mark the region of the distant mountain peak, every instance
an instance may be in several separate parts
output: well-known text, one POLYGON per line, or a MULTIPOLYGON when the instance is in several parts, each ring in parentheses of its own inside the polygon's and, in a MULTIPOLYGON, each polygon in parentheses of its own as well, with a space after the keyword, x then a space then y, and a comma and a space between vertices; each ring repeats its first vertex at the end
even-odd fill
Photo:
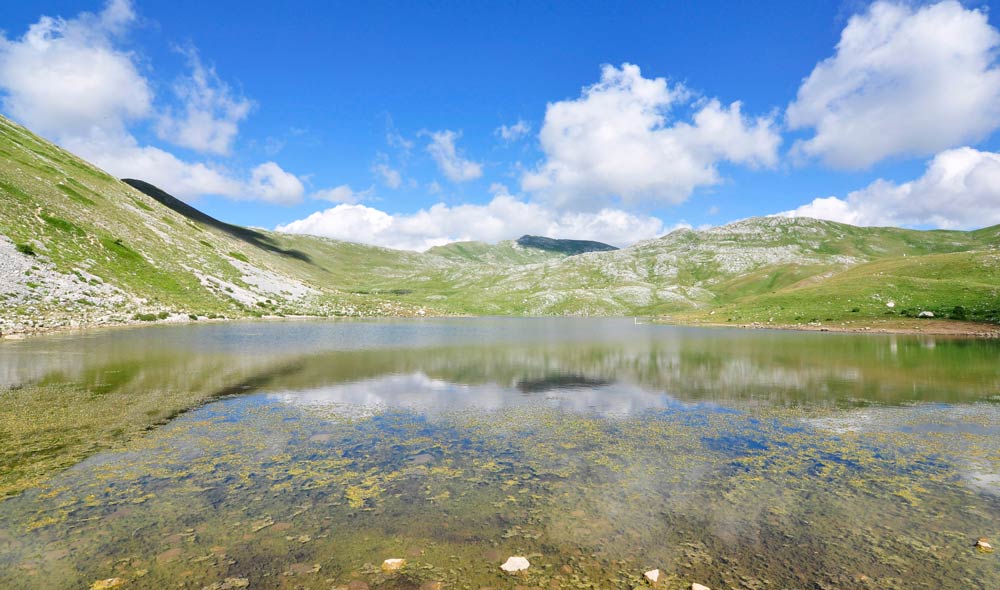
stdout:
POLYGON ((594 241, 585 240, 557 239, 540 236, 524 235, 516 240, 516 245, 526 248, 531 248, 562 253, 568 255, 574 255, 589 252, 598 252, 619 250, 618 248, 605 243, 594 241))

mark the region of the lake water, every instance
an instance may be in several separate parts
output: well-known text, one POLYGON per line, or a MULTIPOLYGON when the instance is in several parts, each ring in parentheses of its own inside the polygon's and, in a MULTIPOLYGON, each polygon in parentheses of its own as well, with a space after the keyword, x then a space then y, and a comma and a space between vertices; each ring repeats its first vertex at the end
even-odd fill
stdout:
POLYGON ((115 577, 123 588, 364 588, 418 589, 649 587, 642 572, 658 567, 665 574, 657 588, 689 588, 693 581, 718 589, 1000 588, 1000 554, 977 551, 977 538, 1000 542, 1000 342, 913 336, 820 334, 635 325, 632 320, 463 319, 455 320, 211 324, 104 331, 0 343, 0 389, 5 501, 0 501, 0 589, 81 589, 115 577), (526 556, 532 567, 516 576, 498 568, 510 555, 526 556), (386 573, 379 568, 386 558, 405 558, 403 570, 386 573))

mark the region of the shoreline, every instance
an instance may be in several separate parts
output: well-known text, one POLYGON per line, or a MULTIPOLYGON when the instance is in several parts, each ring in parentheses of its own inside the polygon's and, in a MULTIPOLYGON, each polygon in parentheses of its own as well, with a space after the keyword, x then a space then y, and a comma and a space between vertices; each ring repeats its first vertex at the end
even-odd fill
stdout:
MULTIPOLYGON (((6 333, 0 333, 0 342, 22 340, 31 338, 73 333, 83 334, 106 330, 113 330, 160 326, 170 326, 261 321, 275 321, 279 320, 292 321, 355 319, 361 319, 354 316, 311 316, 301 315, 271 316, 236 318, 201 318, 197 320, 193 320, 186 316, 154 321, 144 321, 136 320, 77 325, 46 326, 40 329, 22 330, 6 333)), ((406 316, 383 316, 387 317, 408 317, 406 316)))
MULTIPOLYGON (((706 321, 665 316, 647 316, 655 324, 688 327, 754 329, 861 334, 929 335, 981 339, 1000 339, 1000 325, 942 319, 926 319, 890 320, 876 318, 869 321, 853 320, 847 323, 828 323, 798 324, 755 322, 734 323, 706 321)), ((170 318, 151 322, 136 320, 95 324, 48 326, 38 329, 24 330, 0 334, 0 342, 72 333, 84 334, 100 330, 136 328, 140 327, 185 325, 207 323, 228 323, 266 321, 315 321, 454 318, 468 318, 473 319, 487 316, 452 315, 448 314, 420 316, 397 315, 361 316, 325 316, 297 315, 230 318, 203 318, 196 320, 189 319, 186 315, 179 314, 170 318)), ((586 316, 591 317, 618 317, 614 316, 586 316)), ((528 316, 502 316, 522 318, 528 316)), ((633 316, 620 316, 623 320, 633 316)), ((536 316, 541 317, 563 317, 559 316, 536 316)))
POLYGON ((896 320, 874 319, 870 321, 854 320, 850 323, 833 323, 795 324, 756 322, 742 323, 686 321, 669 318, 655 322, 672 323, 683 326, 710 327, 724 327, 746 329, 755 329, 863 334, 933 335, 983 339, 1000 339, 1000 325, 941 319, 926 319, 896 320))

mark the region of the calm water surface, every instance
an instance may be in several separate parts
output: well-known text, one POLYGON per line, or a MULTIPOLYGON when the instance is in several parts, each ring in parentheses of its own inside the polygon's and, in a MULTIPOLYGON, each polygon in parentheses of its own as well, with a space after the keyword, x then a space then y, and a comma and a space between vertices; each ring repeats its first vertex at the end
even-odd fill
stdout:
POLYGON ((973 547, 980 536, 1000 543, 1000 342, 910 336, 792 333, 634 325, 632 320, 465 319, 413 321, 222 324, 119 330, 0 343, 0 398, 8 407, 4 458, 12 493, 0 503, 0 589, 88 588, 97 580, 120 577, 124 588, 424 588, 647 588, 641 573, 657 567, 667 575, 658 588, 687 588, 695 581, 717 589, 1000 588, 1000 552, 982 554, 973 547), (66 420, 117 426, 145 415, 167 423, 109 447, 66 436, 66 420), (161 400, 187 397, 209 400, 169 420, 154 415, 161 400), (509 555, 525 555, 533 566, 517 577, 498 569, 509 555), (401 572, 383 573, 378 566, 392 556, 408 560, 401 572), (82 458, 69 467, 41 469, 72 450, 82 458))

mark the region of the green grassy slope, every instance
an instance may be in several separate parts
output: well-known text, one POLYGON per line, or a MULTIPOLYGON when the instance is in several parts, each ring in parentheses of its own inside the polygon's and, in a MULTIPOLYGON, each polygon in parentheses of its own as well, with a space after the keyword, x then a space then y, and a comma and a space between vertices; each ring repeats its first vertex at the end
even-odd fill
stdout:
POLYGON ((514 241, 503 241, 495 245, 474 241, 457 242, 428 249, 427 254, 441 257, 451 261, 508 264, 529 264, 561 259, 566 255, 556 251, 534 248, 528 248, 520 246, 514 241))
POLYGON ((936 318, 1000 323, 1000 251, 992 249, 976 251, 908 257, 894 257, 859 265, 816 281, 805 281, 768 293, 746 297, 714 309, 717 321, 793 323, 852 323, 871 318, 887 319, 916 317, 923 311, 930 311, 936 318))
POLYGON ((4 280, 0 293, 7 325, 62 322, 119 323, 141 315, 246 317, 266 314, 312 314, 325 315, 410 314, 419 310, 386 299, 355 293, 356 276, 409 277, 418 255, 316 238, 242 229, 259 237, 256 241, 204 220, 180 213, 0 117, 0 235, 0 269, 4 280))
POLYGON ((479 313, 658 314, 713 308, 809 282, 821 283, 847 269, 876 260, 910 259, 931 254, 972 251, 988 248, 990 232, 921 231, 892 228, 861 228, 838 223, 810 219, 754 218, 703 231, 681 230, 613 252, 584 254, 531 266, 497 269, 489 277, 468 277, 469 289, 480 294, 472 304, 479 313))
POLYGON ((896 315, 925 310, 981 321, 997 322, 997 249, 1000 245, 1000 226, 970 232, 867 228, 810 219, 754 218, 703 231, 681 230, 619 250, 574 255, 505 242, 494 245, 466 241, 414 253, 302 235, 283 234, 234 226, 212 218, 142 181, 122 182, 0 116, 0 333, 79 325, 200 317, 474 314, 543 315, 669 315, 694 318, 712 316, 740 322, 772 320, 787 323, 896 315))

